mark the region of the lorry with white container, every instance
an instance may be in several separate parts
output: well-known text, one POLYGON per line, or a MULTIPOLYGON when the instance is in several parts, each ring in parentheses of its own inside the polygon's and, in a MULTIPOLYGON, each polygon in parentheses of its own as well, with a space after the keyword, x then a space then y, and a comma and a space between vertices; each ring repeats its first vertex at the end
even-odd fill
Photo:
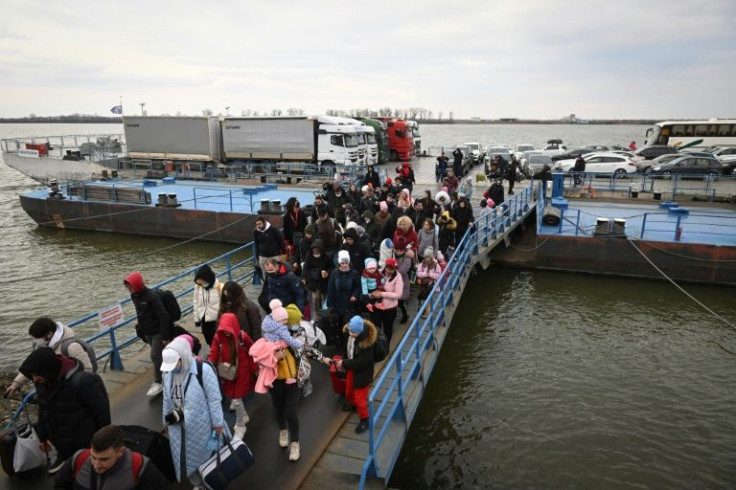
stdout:
POLYGON ((265 118, 225 117, 221 123, 224 161, 228 162, 247 161, 274 162, 305 162, 329 165, 360 165, 360 141, 355 125, 342 118, 327 116, 313 117, 275 117, 265 118))
POLYGON ((352 119, 346 119, 349 123, 353 124, 361 141, 360 147, 365 150, 362 155, 362 163, 366 165, 374 165, 378 163, 378 145, 375 128, 360 120, 352 119))

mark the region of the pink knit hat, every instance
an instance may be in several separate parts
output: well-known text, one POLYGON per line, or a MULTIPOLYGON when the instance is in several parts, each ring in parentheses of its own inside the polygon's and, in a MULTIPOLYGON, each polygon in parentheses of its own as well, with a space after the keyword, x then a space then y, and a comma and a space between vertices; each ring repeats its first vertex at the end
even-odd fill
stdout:
POLYGON ((283 308, 282 302, 278 299, 274 299, 269 302, 269 306, 271 309, 271 317, 278 322, 282 322, 288 319, 288 313, 284 307, 283 308))

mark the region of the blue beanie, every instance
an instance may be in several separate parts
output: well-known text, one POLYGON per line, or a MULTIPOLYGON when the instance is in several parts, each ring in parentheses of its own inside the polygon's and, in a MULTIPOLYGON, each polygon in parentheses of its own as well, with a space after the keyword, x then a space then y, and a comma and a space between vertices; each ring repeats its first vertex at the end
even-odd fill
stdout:
POLYGON ((363 332, 364 326, 364 321, 362 317, 356 315, 349 321, 348 328, 349 332, 355 334, 359 334, 363 332))

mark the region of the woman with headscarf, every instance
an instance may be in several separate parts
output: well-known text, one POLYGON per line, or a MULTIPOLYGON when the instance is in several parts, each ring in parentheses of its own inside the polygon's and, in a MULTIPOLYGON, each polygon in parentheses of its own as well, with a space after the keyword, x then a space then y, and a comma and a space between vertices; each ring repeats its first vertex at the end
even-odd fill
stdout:
MULTIPOLYGON (((210 442, 214 435, 230 438, 230 434, 223 416, 218 376, 210 364, 197 362, 193 357, 189 343, 183 338, 177 337, 164 348, 161 370, 164 374, 163 421, 167 426, 172 457, 178 481, 188 478, 193 486, 201 489, 203 483, 197 468, 211 456, 210 442)), ((215 446, 220 447, 222 438, 215 446)))
POLYGON ((210 346, 216 329, 220 302, 220 294, 223 284, 217 279, 215 274, 208 264, 204 264, 199 268, 195 274, 194 280, 195 284, 193 296, 193 315, 195 322, 195 326, 201 327, 206 343, 210 346))

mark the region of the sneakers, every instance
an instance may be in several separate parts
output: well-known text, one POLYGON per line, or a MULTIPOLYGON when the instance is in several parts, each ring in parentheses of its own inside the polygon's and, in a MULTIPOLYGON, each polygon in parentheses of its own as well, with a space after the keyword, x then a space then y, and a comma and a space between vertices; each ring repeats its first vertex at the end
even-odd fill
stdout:
POLYGON ((48 464, 47 471, 50 474, 54 474, 58 472, 64 465, 65 464, 65 460, 57 456, 56 459, 48 464))
POLYGON ((288 430, 280 430, 279 435, 279 446, 283 448, 285 448, 289 446, 289 439, 288 430))
POLYGON ((300 459, 300 449, 299 442, 292 442, 289 447, 289 461, 296 461, 300 459))
POLYGON ((350 412, 356 409, 356 407, 348 402, 347 402, 342 405, 342 411, 346 412, 350 412))
POLYGON ((245 434, 247 429, 245 425, 236 424, 234 427, 233 436, 233 438, 242 440, 245 434))
POLYGON ((163 387, 162 383, 158 382, 154 382, 149 389, 146 394, 149 397, 154 397, 162 393, 163 389, 163 387))
POLYGON ((361 419, 355 430, 355 433, 359 434, 363 433, 367 431, 369 427, 369 420, 367 419, 361 419))
POLYGON ((249 416, 247 412, 245 412, 245 415, 242 420, 242 425, 244 425, 248 424, 250 420, 249 416))
POLYGON ((234 405, 234 400, 232 400, 229 406, 229 411, 233 412, 236 411, 235 404, 234 405))

